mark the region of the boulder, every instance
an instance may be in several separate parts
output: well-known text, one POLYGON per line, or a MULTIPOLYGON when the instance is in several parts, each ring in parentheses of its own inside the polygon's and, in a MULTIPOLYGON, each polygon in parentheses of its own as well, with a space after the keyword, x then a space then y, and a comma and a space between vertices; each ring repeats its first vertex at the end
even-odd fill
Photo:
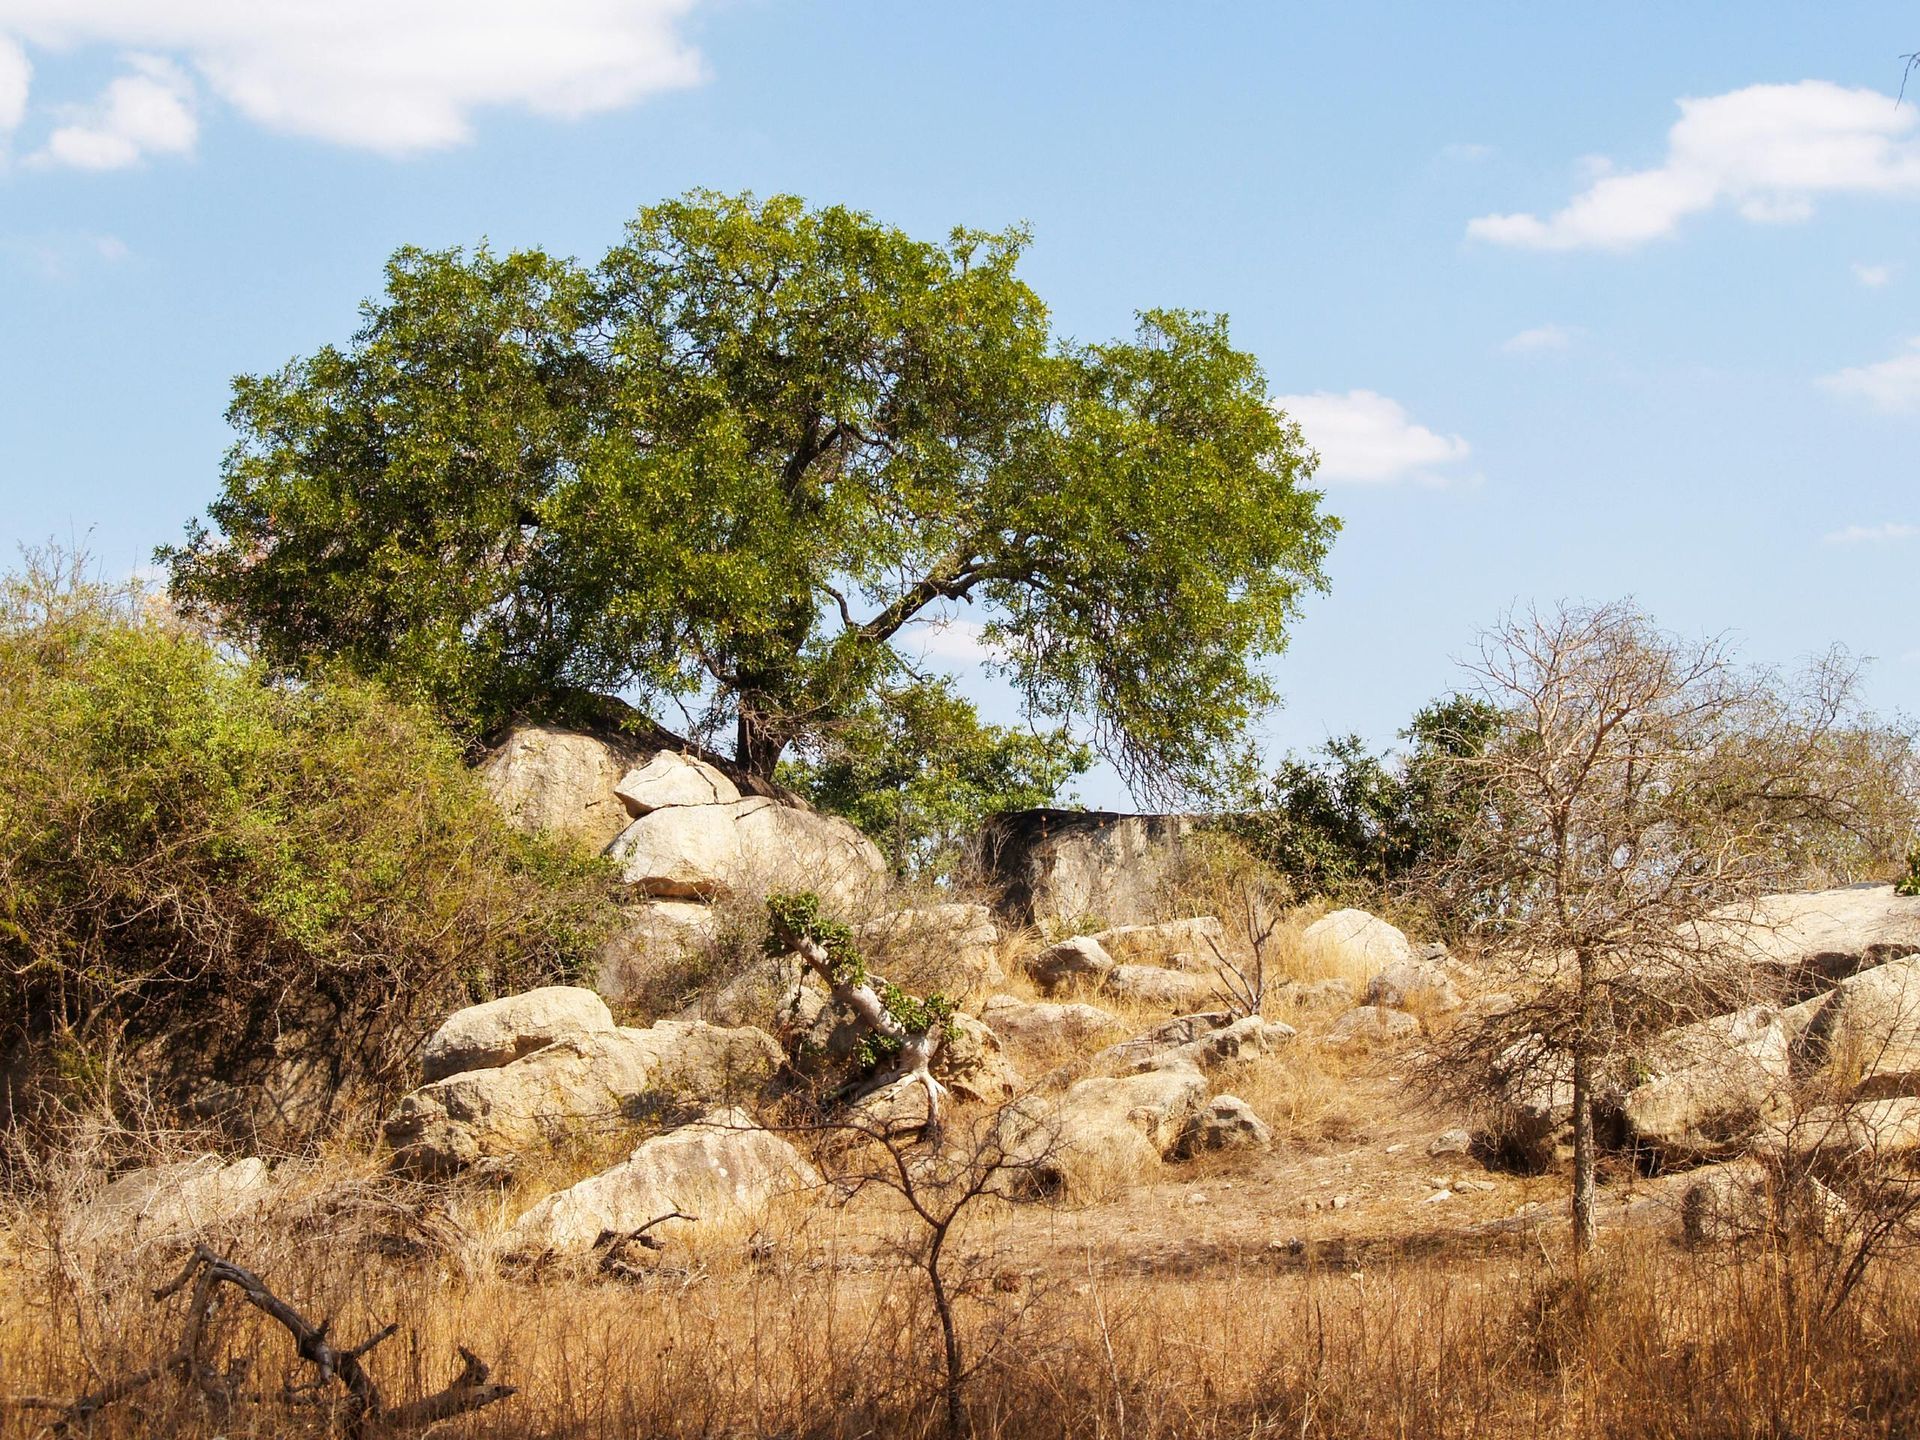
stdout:
POLYGON ((1359 1006, 1339 1017, 1323 1034, 1322 1043, 1333 1048, 1365 1047, 1399 1042, 1417 1036, 1420 1027, 1417 1018, 1404 1012, 1377 1006, 1359 1006))
POLYGON ((448 1017, 427 1041, 421 1056, 423 1078, 429 1083, 458 1073, 500 1067, 559 1040, 612 1031, 616 1027, 608 1007, 595 991, 573 986, 548 986, 461 1009, 448 1017))
POLYGON ((1102 993, 1135 1005, 1163 1007, 1172 1010, 1190 1009, 1209 998, 1214 991, 1214 980, 1209 976, 1147 964, 1117 964, 1109 971, 1100 986, 1102 993))
POLYGON ((1920 1094, 1920 956, 1910 956, 1867 969, 1842 981, 1829 995, 1793 1008, 1798 1012, 1812 1009, 1798 1030, 1796 1050, 1803 1065, 1810 1063, 1823 1067, 1832 1079, 1869 1095, 1920 1094))
POLYGON ((1621 1111, 1631 1140, 1666 1160, 1712 1158, 1741 1147, 1763 1121, 1784 1110, 1790 1063, 1790 1037, 1773 1007, 1753 1006, 1665 1033, 1640 1058, 1640 1066, 1651 1078, 1627 1092, 1621 1111))
POLYGON ((1171 965, 1178 956, 1189 956, 1189 962, 1175 968, 1208 968, 1213 964, 1214 946, 1225 952, 1227 944, 1224 928, 1217 917, 1201 916, 1156 923, 1119 926, 1100 931, 1092 936, 1115 960, 1171 965))
POLYGON ((1033 1097, 1012 1108, 1001 1123, 1008 1162, 1028 1190, 1045 1194, 1064 1187, 1083 1190, 1133 1180, 1156 1167, 1181 1138, 1188 1121, 1207 1100, 1207 1081, 1197 1068, 1175 1066, 1122 1077, 1094 1077, 1077 1082, 1056 1100, 1033 1097))
POLYGON ((144 1167, 123 1174, 107 1185, 78 1213, 65 1238, 72 1242, 113 1240, 117 1244, 138 1241, 182 1240, 205 1236, 257 1209, 270 1193, 268 1167, 260 1158, 250 1157, 229 1163, 219 1156, 208 1154, 177 1162, 144 1167))
POLYGON ((433 1082, 407 1095, 384 1128, 396 1167, 428 1175, 448 1175, 484 1160, 502 1160, 575 1134, 618 1130, 653 1118, 758 1095, 784 1059, 772 1037, 754 1028, 724 1029, 699 1022, 665 1021, 643 1030, 622 1028, 563 1039, 496 1068, 463 1072, 433 1082))
POLYGON ((1114 1014, 1091 1004, 1051 1002, 1030 1003, 1013 996, 997 995, 990 998, 981 1015, 1016 1058, 1045 1057, 1063 1050, 1082 1048, 1119 1024, 1114 1014))
POLYGON ((682 962, 690 951, 697 951, 712 941, 718 926, 712 907, 695 900, 645 900, 638 904, 622 906, 622 923, 602 945, 597 958, 594 987, 601 995, 619 1004, 634 1004, 649 996, 649 983, 682 962))
POLYGON ((776 1196, 819 1185, 819 1175, 787 1141, 757 1126, 743 1109, 716 1109, 694 1123, 644 1141, 622 1163, 545 1198, 522 1215, 509 1232, 509 1243, 518 1250, 565 1254, 591 1250, 605 1237, 622 1239, 662 1216, 678 1213, 694 1218, 665 1221, 647 1233, 666 1239, 753 1221, 776 1196))
POLYGON ((1911 1168, 1920 1149, 1920 1097, 1896 1096, 1883 1099, 1816 1107, 1791 1118, 1777 1117, 1768 1126, 1758 1148, 1765 1154, 1787 1156, 1800 1161, 1814 1159, 1826 1170, 1877 1170, 1884 1167, 1911 1168))
POLYGON ((887 875, 887 863, 876 847, 848 823, 759 796, 731 803, 661 808, 632 820, 608 852, 619 863, 624 880, 645 894, 664 898, 709 899, 747 888, 769 891, 784 887, 814 890, 832 907, 856 903, 887 875))
POLYGON ((982 830, 977 847, 982 869, 1000 892, 1000 911, 1020 924, 1073 925, 1095 916, 1108 926, 1151 922, 1163 881, 1171 872, 1186 839, 1198 823, 1195 816, 1036 809, 993 818, 982 830))
POLYGON ((1725 908, 1702 926, 1702 940, 1723 944, 1733 956, 1775 971, 1803 993, 1823 989, 1835 981, 1889 960, 1920 952, 1920 896, 1899 896, 1891 885, 1868 884, 1830 890, 1765 896, 1754 903, 1725 908))
POLYGON ((1296 1036, 1292 1027, 1253 1016, 1232 1020, 1222 1012, 1180 1016, 1106 1050, 1093 1060, 1095 1069, 1110 1072, 1141 1072, 1150 1069, 1192 1067, 1208 1073, 1222 1065, 1252 1060, 1273 1052, 1296 1036))
POLYGON ((642 758, 642 751, 628 743, 552 726, 517 726, 478 766, 479 776, 498 807, 521 829, 572 837, 596 850, 603 849, 626 829, 630 816, 615 791, 623 776, 642 758))
POLYGON ((1071 987, 1096 987, 1115 969, 1115 963, 1098 941, 1086 936, 1077 936, 1057 943, 1029 958, 1026 963, 1027 972, 1044 993, 1051 995, 1071 987))
POLYGON ((1367 985, 1364 994, 1365 1004, 1403 1010, 1442 1013, 1460 1009, 1463 1000, 1448 974, 1438 964, 1412 959, 1391 963, 1374 975, 1367 985))
POLYGON ((1287 980, 1268 992, 1276 1002, 1292 1006, 1297 1012, 1311 1014, 1348 1010, 1354 1003, 1352 991, 1346 982, 1332 978, 1313 981, 1287 980))
POLYGON ((1232 1149, 1269 1149, 1274 1138, 1271 1129, 1245 1101, 1235 1096, 1224 1094, 1214 1098, 1189 1119, 1175 1148, 1175 1155, 1183 1159, 1204 1152, 1232 1149))
POLYGON ((1340 967, 1373 975, 1394 964, 1412 961, 1412 951, 1405 934, 1389 923, 1363 910, 1348 908, 1334 911, 1306 927, 1301 936, 1303 945, 1310 951, 1317 951, 1340 967))
POLYGON ((614 794, 622 801, 628 815, 636 818, 661 808, 737 803, 742 797, 737 785, 716 767, 694 757, 662 750, 642 766, 628 771, 616 785, 614 794))

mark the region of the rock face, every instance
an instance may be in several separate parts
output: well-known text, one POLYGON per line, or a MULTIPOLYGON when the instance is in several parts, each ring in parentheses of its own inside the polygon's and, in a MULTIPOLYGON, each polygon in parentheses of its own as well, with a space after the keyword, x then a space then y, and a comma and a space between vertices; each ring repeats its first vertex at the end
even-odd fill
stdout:
POLYGON ((653 756, 645 765, 626 772, 614 790, 629 815, 637 818, 660 808, 734 803, 742 798, 738 787, 716 767, 693 757, 665 750, 653 756))
POLYGON ((756 1125, 745 1111, 735 1108, 712 1111, 695 1123, 645 1141, 622 1163, 538 1202, 514 1224, 509 1238, 516 1248, 554 1253, 580 1252, 593 1248, 603 1235, 627 1236, 657 1218, 678 1212, 695 1219, 667 1221, 648 1233, 663 1237, 753 1220, 775 1196, 820 1184, 818 1174, 788 1142, 756 1125))
POLYGON ((429 1175, 447 1175, 486 1159, 506 1158, 577 1132, 617 1129, 648 1117, 757 1095, 784 1060, 772 1037, 754 1028, 725 1029, 698 1022, 665 1021, 643 1030, 622 1028, 563 1039, 504 1065, 447 1076, 410 1093, 384 1128, 398 1167, 429 1175))
POLYGON ((625 829, 631 817, 614 790, 623 777, 643 756, 637 748, 586 733, 547 726, 516 726, 477 770, 497 806, 520 828, 573 837, 596 850, 603 849, 625 829))
POLYGON ((1627 1093, 1622 1109, 1628 1133, 1635 1142, 1666 1159, 1700 1159, 1722 1155, 1741 1145, 1766 1118, 1786 1108, 1790 1037, 1776 1010, 1766 1006, 1754 1006, 1669 1032, 1654 1043, 1642 1062, 1654 1077, 1627 1093))
POLYGON ((1722 913, 1707 924, 1707 938, 1720 940, 1752 963, 1776 968, 1809 991, 1882 962, 1920 952, 1920 896, 1899 896, 1891 885, 1862 885, 1833 890, 1766 896, 1753 905, 1722 913))
POLYGON ((1322 1043, 1336 1048, 1361 1047, 1395 1042, 1411 1038, 1419 1033, 1419 1022, 1411 1014, 1378 1006, 1360 1006, 1349 1011, 1333 1022, 1324 1034, 1322 1043))
POLYGON ((1043 1192, 1066 1186, 1082 1190, 1131 1180, 1152 1169, 1178 1143, 1192 1117, 1207 1100, 1207 1082, 1197 1067, 1172 1066, 1123 1077, 1097 1077, 1076 1082, 1057 1101, 1027 1101, 1006 1116, 1008 1158, 1031 1188, 1043 1192))
POLYGON ((671 806, 651 811, 630 823, 608 851, 620 865, 624 879, 645 894, 656 897, 709 900, 748 887, 769 891, 786 886, 815 890, 830 904, 843 906, 860 898, 887 874, 886 862, 874 844, 845 822, 758 796, 733 803, 671 806))
POLYGON ((76 1218, 68 1239, 97 1241, 112 1236, 127 1240, 157 1240, 201 1236, 251 1211, 265 1199, 269 1187, 268 1168, 261 1159, 250 1157, 229 1164, 214 1154, 188 1160, 143 1168, 122 1175, 103 1188, 76 1218))
POLYGON ((1375 974, 1393 965, 1413 961, 1412 949, 1404 933, 1395 927, 1363 910, 1349 908, 1334 911, 1308 926, 1302 933, 1302 943, 1311 950, 1320 950, 1343 967, 1375 974))
POLYGON ((1028 959, 1026 966, 1029 975, 1045 994, 1051 995, 1072 987, 1094 988, 1103 983, 1115 968, 1115 962, 1098 941, 1085 935, 1062 941, 1043 950, 1028 959))
POLYGON ((1796 1011, 1810 1011, 1796 1041, 1799 1060, 1825 1068, 1840 1082, 1857 1084, 1864 1095, 1920 1094, 1920 955, 1888 962, 1843 980, 1829 996, 1794 1007, 1796 1011))
POLYGON ((1000 911, 1020 924, 1068 924, 1097 916, 1110 926, 1150 922, 1158 887, 1198 822, 1192 815, 1148 815, 1039 809, 998 817, 983 828, 978 845, 982 867, 1001 892, 1000 911))
POLYGON ((422 1052, 422 1076, 429 1083, 461 1072, 500 1067, 554 1042, 615 1030, 613 1016, 595 991, 569 986, 549 986, 462 1009, 452 1014, 428 1040, 422 1052))

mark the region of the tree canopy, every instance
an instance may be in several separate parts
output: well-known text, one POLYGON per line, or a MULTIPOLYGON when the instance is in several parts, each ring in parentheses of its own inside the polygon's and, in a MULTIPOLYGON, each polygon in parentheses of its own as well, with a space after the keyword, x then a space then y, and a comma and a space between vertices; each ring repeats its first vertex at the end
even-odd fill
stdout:
POLYGON ((891 641, 910 623, 977 601, 1005 676, 1031 715, 1080 724, 1137 789, 1171 791, 1203 783, 1251 715, 1275 698, 1259 662, 1282 647, 1304 592, 1324 587, 1323 558, 1337 527, 1308 483, 1315 460, 1296 427, 1270 405, 1259 363, 1231 345, 1224 317, 1179 310, 1143 310, 1129 339, 1091 344, 1055 337, 1045 305, 1017 273, 1027 234, 960 230, 936 245, 842 207, 701 192, 642 210, 596 267, 532 251, 401 249, 352 341, 235 383, 222 493, 168 560, 176 601, 218 616, 272 666, 293 670, 334 657, 428 697, 457 725, 478 734, 519 713, 561 719, 587 695, 620 693, 709 737, 729 728, 742 766, 767 776, 785 753, 913 677, 891 641))

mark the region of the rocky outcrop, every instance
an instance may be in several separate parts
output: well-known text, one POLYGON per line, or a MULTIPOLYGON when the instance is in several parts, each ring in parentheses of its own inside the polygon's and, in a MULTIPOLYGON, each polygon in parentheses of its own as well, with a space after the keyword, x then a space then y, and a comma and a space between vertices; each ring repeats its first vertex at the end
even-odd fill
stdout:
POLYGON ((671 806, 655 809, 633 821, 608 850, 627 882, 649 897, 708 900, 748 889, 766 893, 783 887, 812 889, 831 905, 843 907, 858 901, 887 876, 887 862, 871 841, 843 821, 758 796, 733 803, 671 806))
POLYGON ((1109 926, 1151 922, 1161 884, 1198 822, 1195 816, 1036 809, 995 818, 982 829, 978 844, 981 869, 999 890, 1001 911, 1018 923, 1064 925, 1096 917, 1109 926))
POLYGON ((527 830, 571 837, 596 850, 603 849, 624 830, 632 818, 615 792, 623 777, 644 758, 640 748, 620 741, 558 727, 531 725, 517 727, 479 764, 478 773, 497 806, 517 825, 527 830))
POLYGON ((1875 1171, 1910 1168, 1920 1149, 1920 1097, 1897 1096, 1883 1099, 1815 1107, 1796 1116, 1779 1118, 1769 1125, 1757 1148, 1765 1154, 1788 1157, 1800 1162, 1814 1161, 1828 1171, 1875 1171))
POLYGON ((955 1015, 933 1063, 933 1073, 960 1099, 978 1102, 997 1103, 1013 1096, 1021 1086, 1020 1076, 1005 1052, 1002 1040, 985 1021, 965 1013, 955 1015))
POLYGON ((1723 910, 1702 926, 1699 941, 1723 947, 1727 953, 1777 974, 1803 994, 1826 988, 1836 981, 1889 960, 1920 952, 1920 896, 1900 896, 1891 885, 1861 885, 1832 890, 1771 895, 1752 903, 1723 910))
POLYGON ((660 808, 738 803, 742 797, 738 786, 715 766, 692 756, 664 750, 639 767, 624 774, 614 791, 631 817, 640 817, 660 808))
POLYGON ((643 1030, 622 1028, 560 1040, 501 1066, 452 1075, 426 1085, 406 1096, 384 1130, 397 1167, 429 1175, 447 1175, 485 1160, 502 1160, 577 1133, 616 1130, 653 1119, 758 1095, 782 1062, 782 1053, 769 1035, 752 1028, 725 1029, 698 1022, 666 1021, 643 1030))
POLYGON ((680 1237, 753 1221, 775 1197, 819 1185, 819 1175, 787 1141, 757 1126, 744 1110, 735 1108, 712 1111, 696 1122, 642 1142, 626 1161, 541 1200, 516 1221, 507 1238, 514 1249, 564 1254, 588 1251, 606 1239, 624 1238, 665 1216, 677 1214, 691 1218, 669 1220, 648 1231, 657 1238, 680 1237))
POLYGON ((613 1018, 603 1000, 594 991, 572 986, 549 986, 462 1009, 450 1016, 428 1040, 422 1051, 422 1077, 429 1083, 461 1072, 500 1067, 554 1042, 615 1030, 613 1018))
POLYGON ((1651 1077, 1627 1093, 1621 1110, 1631 1141, 1666 1160, 1695 1160, 1727 1154, 1741 1147, 1761 1123, 1787 1109, 1790 1037, 1776 1010, 1766 1006, 1754 1006, 1668 1032, 1648 1048, 1639 1065, 1651 1077))
POLYGON ((1413 961, 1413 951, 1404 933, 1389 923, 1363 910, 1348 908, 1334 911, 1306 927, 1301 936, 1302 944, 1311 952, 1318 952, 1339 968, 1374 975, 1392 965, 1413 961))

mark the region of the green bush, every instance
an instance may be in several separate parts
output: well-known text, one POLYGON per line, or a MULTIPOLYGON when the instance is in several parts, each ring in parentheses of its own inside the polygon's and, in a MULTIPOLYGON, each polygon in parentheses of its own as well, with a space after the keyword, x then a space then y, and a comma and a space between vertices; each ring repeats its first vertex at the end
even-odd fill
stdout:
POLYGON ((440 1014, 454 1005, 579 974, 614 911, 602 862, 510 830, 435 722, 369 684, 341 676, 284 684, 149 605, 134 591, 112 591, 35 557, 0 585, 0 1060, 6 1067, 0 1117, 15 1124, 63 1105, 153 1103, 282 1142, 299 1142, 387 1104, 408 1081, 414 1050, 440 1014))

